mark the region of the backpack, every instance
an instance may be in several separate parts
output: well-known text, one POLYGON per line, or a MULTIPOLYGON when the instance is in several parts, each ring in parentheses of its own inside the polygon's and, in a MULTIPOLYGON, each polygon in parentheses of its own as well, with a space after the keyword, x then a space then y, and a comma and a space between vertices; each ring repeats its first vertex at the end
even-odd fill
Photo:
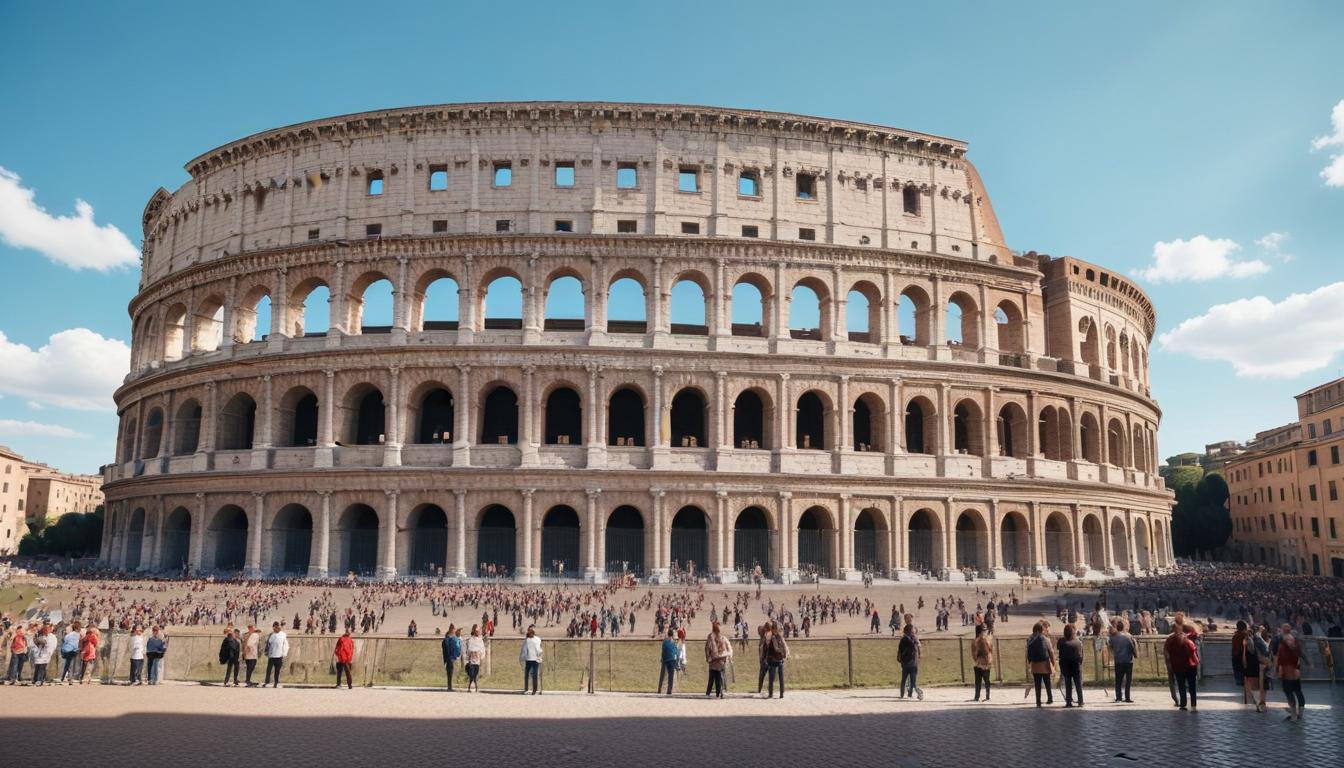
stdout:
POLYGON ((913 662, 915 647, 913 641, 908 637, 902 637, 898 647, 898 662, 904 665, 913 662))
POLYGON ((771 662, 782 662, 786 659, 787 653, 785 643, 782 636, 778 634, 774 634, 771 639, 768 650, 768 657, 771 662))
POLYGON ((1036 663, 1043 663, 1049 661, 1049 655, 1048 644, 1043 635, 1039 634, 1029 640, 1027 647, 1027 657, 1029 662, 1036 663))

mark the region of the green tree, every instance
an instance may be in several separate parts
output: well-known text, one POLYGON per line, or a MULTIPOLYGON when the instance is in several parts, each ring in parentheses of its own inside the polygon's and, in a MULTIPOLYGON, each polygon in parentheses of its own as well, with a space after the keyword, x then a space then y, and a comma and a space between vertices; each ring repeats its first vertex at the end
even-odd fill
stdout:
POLYGON ((1208 554, 1225 545, 1232 532, 1232 526, 1227 505, 1229 494, 1225 479, 1219 473, 1209 473, 1194 483, 1183 483, 1175 487, 1176 504, 1172 513, 1172 547, 1177 556, 1192 557, 1201 553, 1208 554))

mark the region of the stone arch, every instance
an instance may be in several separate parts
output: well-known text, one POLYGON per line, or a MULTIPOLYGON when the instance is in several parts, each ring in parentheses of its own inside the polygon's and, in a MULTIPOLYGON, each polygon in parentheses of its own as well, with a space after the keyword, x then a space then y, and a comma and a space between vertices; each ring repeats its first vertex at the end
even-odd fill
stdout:
POLYGON ((853 284, 846 295, 846 315, 845 319, 846 337, 850 342, 879 343, 885 340, 883 336, 884 326, 882 314, 883 298, 880 290, 873 282, 861 280, 853 284))
POLYGON ((298 503, 290 503, 278 510, 273 519, 270 531, 271 539, 271 557, 268 572, 278 575, 306 576, 311 563, 314 526, 313 516, 308 508, 298 503))
POLYGON ((223 341, 223 327, 224 299, 216 294, 211 294, 198 302, 193 311, 192 326, 193 330, 191 348, 193 352, 212 352, 218 349, 223 341))
POLYGON ((481 397, 480 444, 516 444, 518 440, 519 402, 516 393, 508 384, 499 383, 484 389, 481 397))
POLYGON ((645 426, 647 421, 644 397, 639 389, 632 385, 621 385, 614 390, 608 400, 607 433, 607 445, 646 446, 645 426))
POLYGON ((928 293, 921 286, 911 285, 903 289, 897 299, 899 324, 899 338, 903 345, 929 346, 932 338, 932 321, 933 305, 928 293))
POLYGON ((181 456, 193 454, 199 449, 200 426, 203 411, 199 401, 193 398, 184 401, 179 405, 172 423, 173 437, 173 445, 172 452, 174 456, 181 456))
POLYGON ((1130 343, 1128 334, 1122 330, 1119 336, 1119 347, 1120 369, 1124 377, 1128 378, 1131 374, 1130 343))
POLYGON ((984 421, 980 404, 970 397, 959 400, 954 406, 950 426, 953 437, 953 449, 956 453, 980 456, 984 454, 984 421))
POLYGON ((886 520, 881 511, 875 508, 864 508, 855 516, 853 535, 853 567, 860 571, 876 573, 885 573, 890 566, 886 543, 888 539, 888 528, 886 520))
POLYGON ((936 409, 931 401, 923 396, 914 396, 907 401, 904 416, 904 441, 906 453, 915 454, 937 454, 938 430, 936 409))
POLYGON ((276 439, 276 444, 280 446, 304 447, 315 446, 317 441, 319 420, 319 402, 316 394, 308 387, 300 385, 291 388, 280 398, 276 439))
POLYGON ((412 575, 424 575, 433 576, 442 574, 446 571, 449 533, 447 512, 437 504, 427 503, 414 507, 407 519, 408 558, 406 568, 406 572, 412 575))
POLYGON ((733 447, 738 448, 754 448, 767 449, 773 447, 773 410, 769 394, 759 387, 751 387, 741 391, 734 400, 732 416, 733 428, 733 447))
POLYGON ((581 524, 579 514, 573 507, 564 504, 552 507, 543 515, 541 534, 541 570, 543 574, 561 577, 566 573, 578 575, 581 558, 581 524))
POLYGON ((1106 324, 1104 331, 1105 342, 1106 346, 1106 363, 1108 371, 1117 371, 1117 342, 1115 328, 1109 324, 1106 324))
POLYGON ((1133 521, 1134 533, 1135 564, 1141 570, 1145 571, 1152 569, 1152 564, 1150 551, 1148 526, 1142 517, 1135 517, 1133 521))
POLYGON ((479 315, 484 330, 500 330, 521 329, 524 299, 523 282, 515 272, 501 267, 486 273, 481 282, 480 299, 479 315))
POLYGON ((1066 409, 1051 405, 1041 408, 1038 420, 1038 443, 1041 455, 1048 460, 1059 461, 1067 461, 1073 459, 1073 434, 1070 415, 1066 409))
POLYGON ((360 576, 373 576, 377 571, 380 540, 380 515, 372 506, 362 503, 355 503, 348 506, 337 519, 333 532, 336 546, 332 548, 329 570, 334 575, 344 575, 350 573, 360 576))
POLYGON ((234 326, 230 331, 233 342, 241 344, 245 344, 266 339, 269 333, 269 327, 258 327, 258 320, 262 315, 264 302, 265 314, 268 318, 273 311, 269 288, 263 285, 257 285, 244 292, 234 311, 234 326))
POLYGON ((517 566, 516 547, 516 518, 509 508, 500 504, 492 504, 482 509, 478 517, 477 544, 478 575, 484 577, 508 578, 517 566))
POLYGON ((731 292, 729 308, 731 324, 731 333, 735 336, 769 336, 772 331, 770 324, 770 313, 772 298, 770 283, 765 277, 755 273, 747 273, 738 277, 731 292))
POLYGON ((998 455, 1022 459, 1028 457, 1028 421, 1024 409, 1017 403, 1010 402, 1001 406, 996 421, 998 455))
POLYGON ((674 570, 689 574, 702 573, 709 571, 709 516, 699 506, 687 505, 679 509, 672 519, 670 527, 670 564, 674 570))
POLYGON ((709 412, 708 399, 702 391, 695 387, 683 387, 672 397, 670 419, 670 443, 672 447, 708 447, 708 428, 709 412))
POLYGON ((157 565, 160 570, 171 572, 185 572, 189 565, 191 532, 193 523, 191 514, 185 507, 176 507, 164 520, 162 532, 163 539, 160 545, 160 559, 157 565))
POLYGON ((829 510, 819 506, 813 506, 806 509, 798 518, 796 534, 797 538, 798 556, 797 564, 799 568, 810 572, 813 568, 819 576, 833 578, 838 575, 835 549, 838 541, 837 532, 834 517, 829 510))
POLYGON ((833 410, 828 396, 820 390, 810 389, 799 395, 795 405, 795 438, 794 447, 798 449, 827 450, 834 444, 834 436, 830 425, 832 420, 829 416, 833 410))
POLYGON ((990 538, 988 524, 980 510, 967 508, 961 511, 957 516, 955 524, 956 556, 958 569, 968 569, 979 572, 988 570, 990 563, 990 538))
POLYGON ((584 403, 577 389, 566 382, 553 384, 543 396, 543 443, 547 445, 584 445, 584 403))
POLYGON ((712 281, 696 270, 680 273, 674 280, 669 295, 669 329, 672 334, 687 335, 708 335, 709 331, 711 312, 712 281))
POLYGON ((1086 514, 1082 520, 1082 527, 1083 561, 1094 570, 1101 570, 1105 561, 1105 535, 1101 522, 1095 514, 1086 514))
POLYGON ((427 270, 417 279, 410 308, 410 329, 417 332, 432 331, 458 330, 461 318, 460 303, 461 287, 457 278, 447 270, 438 268, 427 270))
POLYGON ((753 505, 743 509, 735 516, 733 528, 733 565, 738 572, 751 573, 756 567, 760 568, 763 575, 770 575, 772 566, 771 535, 773 528, 770 515, 765 509, 753 505))
POLYGON ((227 573, 241 571, 246 564, 248 535, 250 522, 245 511, 237 505, 227 504, 217 510, 212 517, 206 532, 206 553, 213 553, 212 566, 214 570, 227 573))
POLYGON ((1080 453, 1083 460, 1096 464, 1101 463, 1100 444, 1101 436, 1096 417, 1091 412, 1084 412, 1080 417, 1079 439, 1080 443, 1080 453))
POLYGON ((164 318, 163 346, 161 352, 162 359, 169 362, 181 359, 184 351, 184 339, 187 317, 187 306, 182 303, 175 303, 167 309, 164 318))
POLYGON ((1004 568, 1019 572, 1031 566, 1031 556, 1030 525, 1025 515, 1018 511, 1010 511, 1003 515, 999 533, 1001 546, 1001 561, 1004 568))
POLYGON ((542 298, 544 310, 543 328, 548 331, 581 331, 585 329, 591 311, 588 300, 588 284, 581 274, 570 268, 561 268, 552 272, 547 278, 542 298))
POLYGON ((1116 569, 1129 570, 1130 564, 1128 537, 1124 521, 1119 517, 1114 517, 1111 522, 1110 529, 1110 537, 1112 549, 1112 561, 1116 569))
POLYGON ((632 269, 623 269, 614 274, 608 284, 606 295, 607 333, 630 333, 641 334, 648 332, 648 319, 650 315, 648 304, 649 300, 647 285, 643 275, 632 269))
POLYGON ((1074 558, 1074 546, 1070 524, 1065 515, 1057 510, 1049 514, 1045 520, 1043 533, 1044 553, 1044 564, 1048 569, 1058 571, 1067 571, 1072 570, 1074 558))
POLYGON ((423 383, 413 391, 407 405, 407 422, 413 426, 411 433, 413 442, 420 444, 440 444, 452 442, 456 426, 456 401, 450 389, 437 380, 431 380, 423 383))
POLYGON ((851 417, 851 445, 846 447, 855 451, 868 452, 882 452, 886 450, 887 443, 886 428, 886 405, 880 396, 871 392, 860 394, 854 401, 851 417))
POLYGON ((605 525, 604 542, 605 559, 604 568, 609 573, 630 573, 637 577, 644 575, 645 561, 645 538, 646 530, 644 518, 641 510, 629 505, 620 505, 608 515, 605 525))
POLYGON ((142 434, 140 456, 142 460, 152 459, 158 457, 164 429, 164 413, 162 408, 154 407, 146 417, 144 430, 142 434))
POLYGON ((942 524, 937 513, 930 508, 921 508, 911 515, 907 524, 907 536, 908 540, 907 551, 908 566, 911 571, 937 574, 944 566, 941 539, 942 524))
POLYGON ((136 508, 130 516, 125 535, 125 553, 123 559, 123 571, 137 571, 141 565, 141 553, 146 527, 146 511, 142 508, 136 508))
POLYGON ((385 442, 387 429, 387 405, 381 389, 370 383, 365 382, 356 385, 347 391, 343 404, 343 443, 347 445, 376 445, 385 442))
POLYGON ((1129 454, 1132 458, 1131 466, 1137 470, 1145 472, 1151 471, 1148 465, 1147 456, 1147 439, 1142 425, 1134 423, 1130 432, 1132 436, 1130 444, 1132 448, 1129 454))
POLYGON ((795 283, 789 298, 789 326, 791 338, 800 339, 823 340, 832 338, 830 318, 830 307, 831 299, 828 287, 824 282, 814 277, 804 277, 795 283), (816 318, 816 327, 808 327, 805 323, 814 314, 816 318))
POLYGON ((122 414, 121 459, 122 463, 128 463, 136 460, 135 441, 138 430, 138 425, 132 413, 128 410, 122 414))
POLYGON ((396 288, 392 278, 380 271, 372 270, 360 275, 350 283, 350 290, 346 297, 347 320, 346 324, 347 332, 352 335, 361 334, 388 333, 396 322, 396 288), (372 299, 384 300, 384 291, 389 305, 389 310, 387 316, 366 317, 366 303, 372 299), (384 325, 381 320, 388 320, 384 325))
POLYGON ((1132 466, 1127 448, 1127 443, 1124 425, 1119 419, 1111 418, 1108 423, 1107 430, 1107 456, 1109 464, 1119 467, 1125 467, 1132 466))
POLYGON ((946 343, 970 349, 978 349, 980 345, 980 320, 978 303, 965 291, 956 291, 949 298, 947 304, 947 320, 946 343))
POLYGON ((1079 344, 1079 353, 1083 362, 1095 369, 1100 366, 1100 350, 1097 327, 1091 318, 1085 317, 1079 320, 1078 330, 1081 336, 1079 344))
POLYGON ((328 283, 317 277, 310 277, 298 283, 290 293, 288 305, 285 310, 285 322, 283 326, 287 334, 294 338, 302 338, 306 336, 324 336, 329 331, 332 317, 332 301, 328 283))
POLYGON ((218 415, 216 427, 216 450, 248 450, 253 448, 257 408, 255 400, 246 392, 239 392, 232 396, 218 415))
POLYGON ((1025 352, 1025 327, 1023 311, 1015 301, 1004 300, 998 304, 995 310, 995 315, 997 338, 997 347, 1001 352, 1020 353, 1025 352))

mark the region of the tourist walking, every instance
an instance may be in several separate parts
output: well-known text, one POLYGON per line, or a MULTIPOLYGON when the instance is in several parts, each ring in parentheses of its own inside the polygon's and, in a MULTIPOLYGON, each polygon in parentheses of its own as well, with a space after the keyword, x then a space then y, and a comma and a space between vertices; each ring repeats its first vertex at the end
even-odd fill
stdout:
POLYGON ((981 701, 981 687, 983 682, 984 690, 984 699, 987 703, 990 699, 991 672, 993 664, 993 648, 987 633, 987 628, 983 624, 975 626, 975 638, 971 647, 975 685, 975 701, 981 701))
POLYGON ((236 630, 231 627, 225 630, 219 651, 219 659, 221 664, 225 666, 223 685, 228 686, 232 677, 234 687, 238 686, 240 656, 241 652, 241 645, 236 630))
POLYGON ((161 676, 162 660, 166 652, 167 643, 166 638, 161 635, 161 628, 156 625, 151 628, 151 637, 146 640, 146 655, 148 662, 148 676, 150 685, 157 685, 161 676))
POLYGON ((1267 637, 1269 633, 1267 625, 1262 625, 1257 633, 1253 628, 1249 635, 1247 659, 1246 664, 1248 672, 1254 667, 1258 673, 1254 682, 1255 689, 1258 694, 1256 705, 1257 711, 1262 713, 1266 712, 1266 694, 1268 686, 1268 679, 1272 665, 1267 637))
POLYGON ((775 680, 778 676, 779 684, 780 698, 784 698, 785 690, 784 666, 789 654, 788 645, 777 623, 773 621, 768 622, 764 649, 768 677, 767 698, 773 698, 775 680))
POLYGON ((242 656, 245 673, 244 682, 247 687, 255 687, 256 685, 253 681, 253 676, 260 653, 261 632, 250 622, 247 627, 247 631, 242 640, 242 656))
POLYGON ((1168 665, 1176 682, 1178 695, 1177 707, 1181 710, 1186 710, 1188 701, 1190 710, 1197 710, 1197 684, 1199 657, 1197 647, 1190 635, 1195 631, 1192 624, 1175 624, 1171 633, 1164 642, 1164 653, 1168 665))
POLYGON ((465 664, 468 676, 468 692, 474 690, 479 693, 478 675, 486 650, 484 642, 477 625, 473 625, 465 645, 465 664))
POLYGON ((1305 705, 1301 682, 1301 672, 1302 650, 1300 642, 1292 632, 1291 625, 1286 623, 1281 626, 1281 633, 1276 646, 1274 661, 1276 673, 1280 680, 1289 705, 1289 714, 1285 720, 1290 721, 1300 721, 1305 705))
POLYGON ((897 651, 897 660, 901 667, 900 698, 904 699, 908 696, 917 696, 922 701, 922 690, 917 687, 918 668, 922 654, 922 646, 917 637, 914 625, 907 620, 902 632, 897 651))
POLYGON ((1051 679, 1055 661, 1055 653, 1045 634, 1045 624, 1039 621, 1033 625, 1032 634, 1026 643, 1026 660, 1035 691, 1035 701, 1038 708, 1042 706, 1041 695, 1043 687, 1047 696, 1046 705, 1053 705, 1053 691, 1051 679))
POLYGON ((60 647, 61 664, 60 683, 71 684, 79 676, 78 667, 78 658, 81 622, 75 621, 68 628, 62 639, 60 647))
POLYGON ((1232 646, 1234 665, 1234 671, 1239 671, 1243 690, 1243 704, 1252 704, 1258 712, 1263 711, 1260 700, 1262 696, 1262 659, 1257 650, 1256 640, 1259 639, 1244 620, 1239 620, 1236 625, 1232 646))
POLYGON ((725 686, 724 675, 726 667, 732 656, 732 647, 727 638, 722 635, 720 623, 716 621, 712 623, 712 628, 705 645, 705 656, 709 674, 705 696, 711 696, 711 689, 717 698, 723 698, 723 691, 725 686))
POLYGON ((453 683, 454 666, 462 654, 461 630, 451 623, 441 643, 442 658, 446 669, 447 689, 450 693, 454 690, 453 683))
POLYGON ((146 640, 143 635, 143 628, 138 624, 133 627, 129 642, 130 670, 129 681, 131 685, 143 685, 143 674, 146 657, 146 640))
POLYGON ((333 653, 336 675, 335 688, 339 688, 343 675, 347 685, 347 690, 352 689, 352 668, 354 652, 354 643, 349 631, 347 629, 337 640, 333 653))
POLYGON ((274 680, 273 687, 278 688, 284 660, 289 650, 287 635, 279 622, 274 622, 272 630, 266 641, 266 649, 267 665, 263 685, 272 684, 272 674, 274 674, 274 680))
POLYGON ((662 694, 665 680, 666 680, 667 695, 672 695, 673 691, 675 678, 680 661, 681 648, 677 643, 674 629, 669 629, 660 647, 660 669, 657 693, 662 694))
POLYGON ((1118 617, 1113 622, 1113 631, 1108 640, 1114 666, 1115 684, 1115 702, 1133 703, 1131 697, 1131 689, 1133 674, 1133 667, 1137 654, 1137 642, 1129 632, 1126 620, 1118 617))
POLYGON ((1063 635, 1058 642, 1058 662, 1064 690, 1066 708, 1072 708, 1074 704, 1074 693, 1076 689, 1077 707, 1083 707, 1082 663, 1083 659, 1083 645, 1077 638, 1075 625, 1065 624, 1063 635))
POLYGON ((529 679, 531 682, 531 693, 536 696, 539 692, 539 672, 543 659, 542 640, 536 633, 533 625, 529 625, 526 631, 526 635, 521 645, 519 659, 523 669, 523 695, 528 693, 529 679))

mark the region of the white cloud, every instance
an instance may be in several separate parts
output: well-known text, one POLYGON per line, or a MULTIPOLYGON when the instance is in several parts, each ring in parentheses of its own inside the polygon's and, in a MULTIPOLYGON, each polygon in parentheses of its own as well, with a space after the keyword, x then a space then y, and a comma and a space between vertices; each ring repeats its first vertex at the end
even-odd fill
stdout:
POLYGON ((41 403, 33 400, 30 400, 26 402, 30 410, 39 411, 46 409, 41 403))
POLYGON ((1261 260, 1234 261, 1229 256, 1240 249, 1240 245, 1231 239, 1211 239, 1201 234, 1186 240, 1179 239, 1169 242, 1158 242, 1154 244, 1151 265, 1136 272, 1138 276, 1154 283, 1171 282, 1202 282, 1222 277, 1243 278, 1258 275, 1268 271, 1270 266, 1261 260))
POLYGON ((1270 232, 1254 242, 1264 252, 1285 262, 1291 261, 1295 257, 1284 249, 1284 245, 1289 238, 1288 233, 1270 232))
POLYGON ((1278 303, 1261 296, 1213 306, 1202 315, 1185 320, 1172 330, 1158 336, 1164 350, 1190 355, 1198 359, 1231 363, 1238 376, 1254 378, 1291 378, 1327 367, 1344 346, 1344 282, 1336 282, 1307 293, 1292 294, 1278 303))
MULTIPOLYGON (((1313 140, 1311 145, 1313 152, 1328 148, 1344 148, 1344 100, 1340 100, 1333 108, 1331 112, 1332 133, 1317 137, 1313 140)), ((1336 187, 1344 187, 1344 152, 1330 154, 1330 162, 1320 173, 1327 186, 1336 187)))
POLYGON ((20 176, 0 166, 0 238, 13 247, 30 249, 38 252, 55 262, 76 269, 91 269, 101 271, 139 265, 140 251, 119 229, 110 224, 99 226, 95 224, 93 208, 84 200, 76 200, 74 216, 54 216, 36 204, 34 191, 22 186, 20 176))
POLYGON ((75 328, 52 335, 47 344, 35 350, 23 344, 12 342, 0 330, 0 393, 14 395, 43 404, 80 410, 114 410, 112 394, 121 383, 129 369, 130 349, 123 341, 106 338, 88 329, 75 328))
POLYGON ((63 426, 47 424, 30 421, 23 421, 8 419, 0 419, 0 438, 10 436, 70 438, 88 438, 88 435, 63 426))

